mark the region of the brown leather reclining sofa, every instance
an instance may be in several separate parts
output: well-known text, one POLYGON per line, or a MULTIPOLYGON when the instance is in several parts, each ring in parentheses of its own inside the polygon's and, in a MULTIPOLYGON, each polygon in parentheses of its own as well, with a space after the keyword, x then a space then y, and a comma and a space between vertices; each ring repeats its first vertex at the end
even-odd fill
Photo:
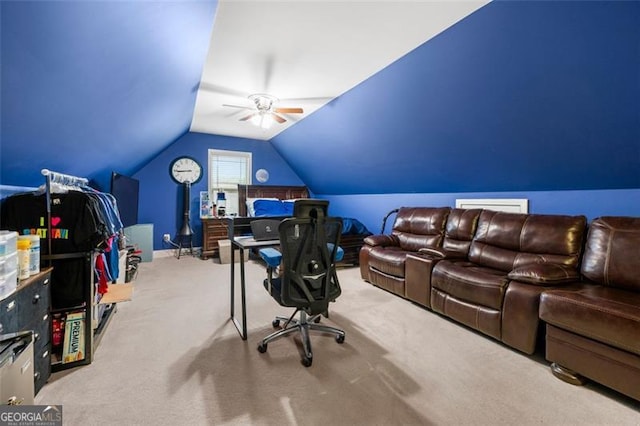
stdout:
POLYGON ((540 215, 504 213, 487 210, 441 209, 414 208, 400 209, 390 235, 368 236, 360 253, 361 277, 374 285, 384 288, 477 330, 527 354, 534 353, 542 329, 538 316, 539 296, 544 290, 568 283, 575 283, 579 276, 578 270, 587 219, 583 216, 540 215), (420 226, 411 226, 411 220, 418 217, 420 226), (412 241, 413 245, 401 245, 402 239, 412 241), (422 239, 416 234, 422 231, 427 233, 422 239), (409 237, 405 233, 412 231, 409 237))
POLYGON ((610 217, 597 219, 590 225, 586 250, 583 256, 587 225, 586 216, 573 216, 505 213, 486 210, 449 209, 446 213, 443 234, 437 237, 442 211, 415 209, 404 211, 399 222, 396 217, 391 236, 369 236, 360 252, 360 270, 363 279, 479 331, 527 354, 532 354, 542 346, 546 321, 546 355, 556 375, 572 383, 582 383, 582 374, 640 401, 640 218, 610 217), (412 230, 411 240, 418 243, 400 248, 399 238, 392 235, 412 230), (438 225, 430 227, 413 227, 406 221, 419 212, 421 224, 429 223, 438 225), (419 230, 428 230, 428 245, 420 246, 419 230))

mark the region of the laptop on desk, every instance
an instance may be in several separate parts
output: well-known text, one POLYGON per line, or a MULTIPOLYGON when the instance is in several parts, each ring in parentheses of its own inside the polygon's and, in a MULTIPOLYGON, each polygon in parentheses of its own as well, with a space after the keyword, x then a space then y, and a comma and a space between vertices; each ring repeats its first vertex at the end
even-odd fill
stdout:
POLYGON ((281 221, 280 219, 255 219, 250 224, 253 237, 256 241, 278 240, 279 238, 278 228, 281 221))

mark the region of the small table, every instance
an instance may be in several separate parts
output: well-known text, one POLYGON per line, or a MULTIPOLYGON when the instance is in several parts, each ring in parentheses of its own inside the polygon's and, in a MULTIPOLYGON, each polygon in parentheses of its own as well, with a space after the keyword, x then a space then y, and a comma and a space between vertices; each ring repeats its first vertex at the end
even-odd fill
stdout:
POLYGON ((280 242, 279 239, 262 241, 257 241, 251 236, 238 236, 232 238, 231 243, 231 276, 230 280, 231 284, 231 296, 230 317, 243 340, 247 340, 246 307, 246 293, 245 280, 244 257, 244 250, 261 247, 277 246, 280 242), (242 323, 240 324, 237 318, 234 316, 235 312, 234 297, 235 299, 235 248, 239 248, 239 252, 241 295, 241 299, 242 323))

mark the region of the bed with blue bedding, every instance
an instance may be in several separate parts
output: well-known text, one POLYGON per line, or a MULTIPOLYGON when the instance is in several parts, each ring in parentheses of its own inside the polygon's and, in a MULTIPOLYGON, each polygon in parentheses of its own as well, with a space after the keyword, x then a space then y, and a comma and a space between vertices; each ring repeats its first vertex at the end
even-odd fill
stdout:
MULTIPOLYGON (((239 215, 246 217, 288 217, 293 215, 293 205, 296 199, 309 198, 309 192, 306 186, 247 185, 238 185, 239 203, 239 215)), ((343 218, 343 231, 339 242, 345 253, 342 263, 358 264, 359 252, 365 237, 372 234, 361 222, 354 218, 343 218)))

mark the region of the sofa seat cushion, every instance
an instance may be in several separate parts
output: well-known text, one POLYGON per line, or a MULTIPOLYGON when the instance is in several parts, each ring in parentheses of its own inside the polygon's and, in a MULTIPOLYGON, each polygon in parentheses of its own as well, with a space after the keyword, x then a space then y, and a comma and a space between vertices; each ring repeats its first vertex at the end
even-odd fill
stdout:
POLYGON ((501 310, 505 292, 509 280, 506 272, 477 265, 467 261, 443 260, 436 265, 432 273, 432 286, 437 289, 458 299, 498 310, 501 310))
POLYGON ((552 325, 612 346, 621 349, 640 355, 640 294, 624 290, 594 285, 577 291, 565 290, 550 290, 542 293, 539 311, 542 320, 552 325))
POLYGON ((381 247, 372 247, 369 253, 369 267, 395 277, 405 277, 405 261, 409 252, 403 250, 399 247, 395 246, 381 247))

